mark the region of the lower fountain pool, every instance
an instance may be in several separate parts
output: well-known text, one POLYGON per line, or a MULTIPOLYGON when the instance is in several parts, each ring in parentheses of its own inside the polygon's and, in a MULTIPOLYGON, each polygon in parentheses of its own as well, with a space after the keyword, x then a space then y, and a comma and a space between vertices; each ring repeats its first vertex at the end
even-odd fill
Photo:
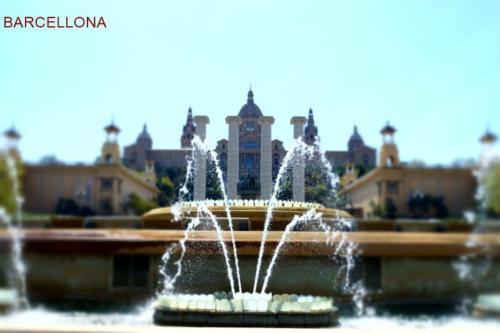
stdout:
MULTIPOLYGON (((0 331, 3 325, 10 327, 22 327, 36 325, 42 327, 58 327, 66 325, 91 325, 110 326, 117 325, 121 327, 128 326, 132 327, 153 326, 154 303, 149 303, 131 310, 120 312, 106 311, 102 312, 58 310, 48 309, 41 306, 36 306, 28 310, 23 310, 0 316, 0 331)), ((452 330, 457 329, 499 329, 500 321, 492 319, 478 319, 458 312, 441 315, 435 315, 427 313, 417 313, 410 315, 404 315, 388 312, 381 314, 370 314, 362 316, 341 316, 337 327, 345 328, 371 329, 376 328, 380 330, 386 329, 413 328, 421 329, 432 328, 452 330)))
POLYGON ((172 294, 159 297, 155 306, 154 321, 157 325, 220 326, 250 326, 273 327, 326 327, 335 325, 338 321, 338 310, 333 304, 333 298, 320 296, 279 294, 275 295, 263 293, 241 293, 231 294, 220 292, 213 294, 172 294))

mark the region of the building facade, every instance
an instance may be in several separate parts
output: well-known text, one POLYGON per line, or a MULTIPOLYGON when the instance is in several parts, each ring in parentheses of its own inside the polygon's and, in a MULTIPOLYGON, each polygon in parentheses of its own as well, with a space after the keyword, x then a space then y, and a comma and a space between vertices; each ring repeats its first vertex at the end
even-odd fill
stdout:
POLYGON ((344 187, 343 194, 347 196, 348 207, 357 217, 368 218, 377 217, 381 210, 387 209, 388 205, 392 206, 394 217, 435 217, 440 214, 436 209, 445 209, 445 216, 462 217, 464 211, 474 209, 474 195, 477 184, 472 169, 462 168, 408 167, 400 161, 398 147, 394 140, 395 128, 387 124, 381 131, 383 141, 377 167, 359 179, 354 168, 349 168, 342 180, 344 187), (420 215, 419 207, 412 206, 412 200, 417 203, 419 198, 427 198, 424 215, 420 215), (441 207, 433 207, 433 201, 439 202, 441 207))
MULTIPOLYGON (((240 198, 256 198, 260 196, 261 190, 261 150, 262 126, 258 119, 266 117, 254 100, 254 92, 250 89, 247 95, 246 103, 242 106, 237 114, 241 121, 238 125, 238 179, 237 190, 240 198)), ((145 124, 135 143, 124 148, 123 164, 138 171, 143 171, 148 161, 154 163, 156 171, 165 168, 185 168, 187 159, 191 156, 191 143, 196 133, 196 125, 193 120, 193 110, 189 108, 185 124, 182 129, 180 140, 180 149, 159 149, 153 148, 153 142, 145 124)), ((343 167, 350 163, 357 165, 363 165, 370 169, 374 167, 376 162, 376 150, 366 145, 355 126, 354 132, 348 142, 348 149, 344 151, 326 151, 325 156, 334 167, 343 167)), ((271 155, 272 181, 276 178, 281 164, 286 152, 283 141, 271 137, 271 155)), ((319 137, 319 130, 315 123, 313 111, 311 108, 302 135, 304 142, 312 146, 319 137)), ((218 141, 215 149, 218 155, 220 165, 225 177, 227 177, 227 169, 229 149, 229 138, 223 138, 218 141)))
POLYGON ((131 193, 135 193, 140 197, 146 200, 152 200, 159 192, 156 186, 156 177, 151 165, 145 162, 145 170, 140 174, 122 165, 120 150, 117 139, 119 128, 113 124, 105 128, 107 137, 102 147, 100 156, 94 165, 66 165, 62 164, 50 165, 25 165, 23 185, 25 200, 24 208, 28 211, 38 213, 54 213, 60 199, 72 199, 81 207, 90 208, 93 212, 104 215, 115 214, 124 214, 128 212, 127 204, 131 193))

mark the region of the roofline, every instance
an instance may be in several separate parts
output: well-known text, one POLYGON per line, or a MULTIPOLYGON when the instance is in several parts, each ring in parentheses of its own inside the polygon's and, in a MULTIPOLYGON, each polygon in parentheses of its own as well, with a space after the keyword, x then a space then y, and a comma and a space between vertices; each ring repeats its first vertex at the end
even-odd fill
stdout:
POLYGON ((73 165, 65 165, 63 164, 47 165, 25 164, 26 172, 29 169, 43 169, 55 171, 64 169, 65 170, 71 169, 78 170, 82 170, 86 169, 93 170, 97 170, 100 168, 117 168, 119 172, 128 176, 132 180, 141 185, 152 191, 153 193, 158 194, 160 193, 156 186, 152 185, 145 180, 137 173, 121 164, 107 164, 97 165, 93 164, 73 165))
POLYGON ((346 193, 350 192, 359 187, 363 185, 385 171, 393 171, 412 172, 427 173, 440 172, 445 171, 449 173, 472 173, 473 169, 471 168, 455 168, 457 167, 443 168, 433 167, 429 168, 407 167, 395 167, 391 168, 383 167, 377 167, 366 174, 349 185, 340 192, 342 193, 346 193))

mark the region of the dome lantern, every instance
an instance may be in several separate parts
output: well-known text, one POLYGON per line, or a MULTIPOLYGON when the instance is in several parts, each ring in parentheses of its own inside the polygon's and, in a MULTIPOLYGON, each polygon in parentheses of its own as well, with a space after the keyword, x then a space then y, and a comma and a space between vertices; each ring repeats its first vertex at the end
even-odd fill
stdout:
POLYGON ((380 132, 383 138, 384 143, 385 142, 392 143, 394 142, 394 135, 396 132, 397 131, 396 128, 391 125, 390 124, 388 120, 386 124, 383 128, 382 128, 380 132))
POLYGON ((254 118, 258 119, 258 118, 263 116, 263 115, 260 109, 254 102, 254 94, 251 88, 250 89, 248 93, 247 103, 243 105, 238 114, 241 118, 254 118))
POLYGON ((107 135, 107 141, 117 141, 118 134, 121 132, 120 128, 116 125, 115 124, 113 120, 112 120, 110 124, 104 127, 104 129, 107 135))
POLYGON ((20 133, 16 130, 14 126, 13 126, 4 132, 4 136, 10 141, 18 141, 21 137, 20 133))
POLYGON ((488 129, 487 129, 485 133, 480 137, 480 141, 482 144, 489 145, 494 144, 497 140, 497 136, 488 129))

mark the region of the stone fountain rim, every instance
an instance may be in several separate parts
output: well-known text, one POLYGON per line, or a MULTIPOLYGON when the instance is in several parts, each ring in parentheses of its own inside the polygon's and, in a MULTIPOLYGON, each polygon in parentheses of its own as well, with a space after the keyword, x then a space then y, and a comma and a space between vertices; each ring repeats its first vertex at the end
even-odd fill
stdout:
MULTIPOLYGON (((353 218, 348 212, 339 209, 322 207, 320 208, 294 207, 289 207, 275 206, 273 209, 273 215, 277 213, 287 213, 292 216, 299 213, 302 214, 314 208, 319 213, 323 213, 327 217, 337 217, 337 213, 340 218, 353 218)), ((267 212, 268 206, 229 206, 230 212, 267 212)), ((143 218, 148 218, 163 215, 173 215, 172 210, 172 206, 168 207, 162 207, 153 209, 143 215, 143 218)), ((207 205, 207 207, 210 211, 225 212, 227 206, 215 205, 207 205)), ((195 207, 179 207, 184 212, 190 212, 196 209, 195 207)))

